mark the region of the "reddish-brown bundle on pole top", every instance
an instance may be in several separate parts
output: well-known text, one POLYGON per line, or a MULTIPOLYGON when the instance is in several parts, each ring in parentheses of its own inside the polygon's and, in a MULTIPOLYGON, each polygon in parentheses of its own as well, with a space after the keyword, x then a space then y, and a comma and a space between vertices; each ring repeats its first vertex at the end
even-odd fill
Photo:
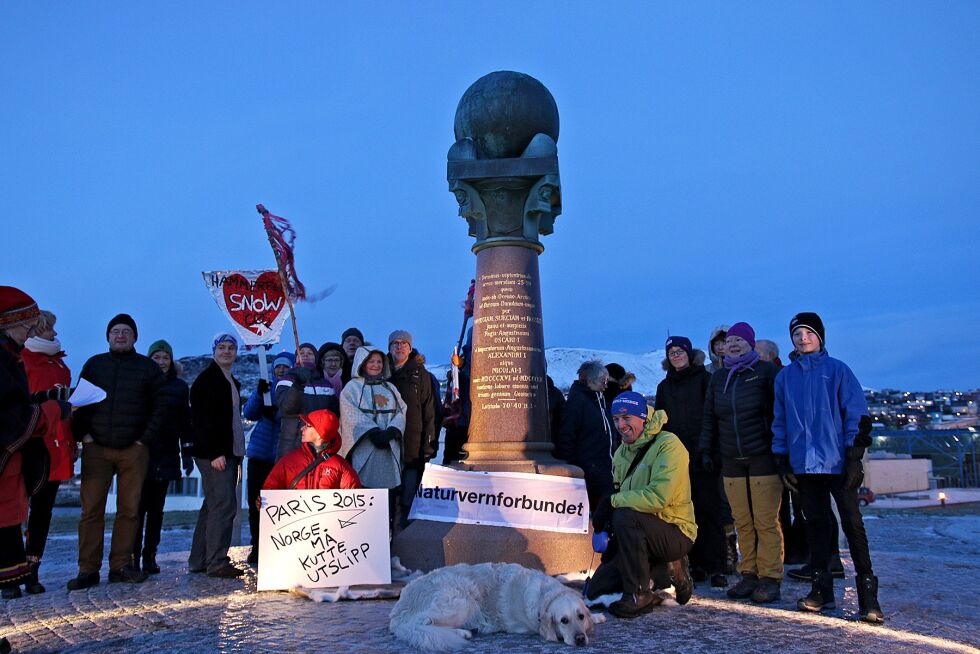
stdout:
POLYGON ((296 233, 287 219, 272 214, 261 204, 257 204, 256 208, 263 218, 263 224, 275 255, 284 290, 292 300, 306 300, 306 291, 304 286, 298 278, 294 260, 294 252, 296 233))
POLYGON ((294 261, 294 246, 296 234, 288 220, 270 213, 261 203, 255 206, 262 216, 265 229, 276 260, 279 277, 289 310, 296 348, 297 358, 300 344, 293 301, 305 299, 306 294, 305 288, 298 278, 296 273, 294 261))

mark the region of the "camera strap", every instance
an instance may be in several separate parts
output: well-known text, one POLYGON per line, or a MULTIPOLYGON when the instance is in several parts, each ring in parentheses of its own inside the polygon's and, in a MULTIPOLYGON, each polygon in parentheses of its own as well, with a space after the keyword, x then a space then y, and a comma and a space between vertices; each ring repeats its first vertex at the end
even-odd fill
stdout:
POLYGON ((329 459, 333 455, 326 450, 318 454, 315 449, 311 444, 307 443, 307 445, 314 455, 314 459, 298 474, 293 479, 291 483, 289 484, 288 489, 294 489, 304 477, 319 465, 329 459))
POLYGON ((647 443, 639 449, 630 464, 622 480, 619 484, 615 484, 615 491, 618 492, 620 488, 633 473, 646 454, 647 452, 657 439, 659 432, 647 443))

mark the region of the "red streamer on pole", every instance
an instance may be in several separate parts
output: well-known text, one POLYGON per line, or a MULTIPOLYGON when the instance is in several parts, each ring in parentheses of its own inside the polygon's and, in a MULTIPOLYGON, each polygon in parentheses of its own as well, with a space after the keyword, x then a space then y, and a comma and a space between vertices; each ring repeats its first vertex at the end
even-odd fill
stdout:
POLYGON ((298 277, 295 266, 294 257, 294 252, 296 233, 287 219, 271 214, 261 203, 255 206, 262 216, 263 224, 276 257, 286 294, 293 300, 306 300, 306 289, 298 277))

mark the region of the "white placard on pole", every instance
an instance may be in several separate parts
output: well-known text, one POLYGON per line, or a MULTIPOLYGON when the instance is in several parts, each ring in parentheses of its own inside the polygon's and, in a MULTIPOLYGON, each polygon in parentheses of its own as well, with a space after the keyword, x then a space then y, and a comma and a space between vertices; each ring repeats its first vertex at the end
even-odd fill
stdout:
POLYGON ((413 501, 410 518, 446 522, 489 525, 572 533, 588 533, 589 505, 584 479, 527 473, 463 471, 426 463, 421 483, 413 501))
POLYGON ((391 576, 387 489, 362 489, 358 490, 281 490, 261 492, 259 568, 257 590, 287 590, 295 587, 320 588, 366 584, 390 584, 391 576))

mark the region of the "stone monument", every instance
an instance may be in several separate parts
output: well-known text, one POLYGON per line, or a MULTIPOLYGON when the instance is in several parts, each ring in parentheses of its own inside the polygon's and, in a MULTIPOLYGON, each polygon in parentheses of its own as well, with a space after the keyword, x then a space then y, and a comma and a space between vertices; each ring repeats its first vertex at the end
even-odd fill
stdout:
MULTIPOLYGON (((465 92, 457 108, 454 129, 456 141, 448 153, 447 179, 475 241, 472 248, 477 260, 470 396, 472 407, 465 460, 456 466, 466 470, 520 472, 582 477, 581 469, 553 459, 546 380, 538 256, 544 249, 539 236, 552 234, 555 219, 561 212, 561 191, 557 152, 559 121, 556 103, 547 88, 529 75, 501 70, 482 77, 465 92)), ((537 530, 420 521, 416 521, 394 539, 393 551, 408 567, 428 570, 445 565, 494 561, 515 562, 553 574, 588 569, 592 555, 590 537, 537 530)))

